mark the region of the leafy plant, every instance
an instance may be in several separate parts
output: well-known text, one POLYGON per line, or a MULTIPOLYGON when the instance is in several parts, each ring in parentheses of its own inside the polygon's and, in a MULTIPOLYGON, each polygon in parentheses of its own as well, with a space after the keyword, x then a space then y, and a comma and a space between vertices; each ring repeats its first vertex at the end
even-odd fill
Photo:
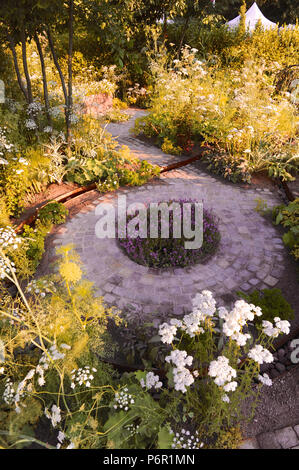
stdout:
POLYGON ((255 320, 257 324, 261 325, 263 320, 273 322, 275 317, 279 317, 283 320, 290 320, 294 319, 294 310, 284 297, 280 289, 276 288, 271 289, 263 289, 262 291, 254 290, 252 293, 248 294, 241 292, 237 293, 248 302, 260 307, 262 311, 262 315, 255 320))
POLYGON ((278 206, 273 209, 273 219, 275 224, 278 225, 280 224, 288 230, 283 236, 283 241, 286 246, 291 249, 291 252, 294 256, 297 261, 299 258, 299 197, 286 206, 278 206))
POLYGON ((68 214, 68 209, 62 204, 58 202, 54 201, 47 204, 39 210, 38 217, 42 224, 45 225, 49 225, 54 224, 56 225, 64 223, 68 214))

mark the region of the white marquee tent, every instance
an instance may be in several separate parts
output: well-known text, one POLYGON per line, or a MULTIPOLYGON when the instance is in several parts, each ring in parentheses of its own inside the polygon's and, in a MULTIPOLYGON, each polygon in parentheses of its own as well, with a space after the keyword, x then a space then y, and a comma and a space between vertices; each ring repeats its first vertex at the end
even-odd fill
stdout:
MULTIPOLYGON (((276 28, 276 24, 272 22, 266 18, 264 16, 255 2, 249 9, 246 13, 246 17, 245 21, 246 27, 249 31, 253 31, 255 28, 258 22, 260 21, 264 29, 276 28)), ((233 29, 238 27, 240 22, 240 15, 238 16, 227 23, 226 23, 229 28, 233 29)))

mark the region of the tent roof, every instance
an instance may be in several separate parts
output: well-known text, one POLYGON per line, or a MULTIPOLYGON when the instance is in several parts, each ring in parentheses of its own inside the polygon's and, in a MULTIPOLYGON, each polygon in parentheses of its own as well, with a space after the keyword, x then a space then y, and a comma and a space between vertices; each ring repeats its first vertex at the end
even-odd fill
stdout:
MULTIPOLYGON (((245 20, 246 28, 252 31, 254 30, 259 20, 265 29, 274 28, 276 27, 276 24, 264 17, 264 16, 255 1, 254 3, 251 7, 246 13, 246 18, 245 20)), ((226 23, 230 29, 237 28, 240 22, 240 15, 238 16, 227 23, 226 23)))

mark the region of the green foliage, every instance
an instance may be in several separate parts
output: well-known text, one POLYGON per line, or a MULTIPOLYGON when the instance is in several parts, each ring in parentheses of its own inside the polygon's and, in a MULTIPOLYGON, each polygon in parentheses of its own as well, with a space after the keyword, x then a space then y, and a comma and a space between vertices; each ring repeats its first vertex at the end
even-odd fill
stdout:
POLYGON ((8 210, 6 204, 4 197, 0 197, 0 227, 4 227, 8 225, 10 223, 8 210))
POLYGON ((38 219, 34 228, 24 224, 24 230, 21 236, 27 240, 28 246, 26 253, 32 268, 32 270, 34 273, 41 260, 45 250, 45 238, 52 226, 48 224, 44 226, 38 219))
POLYGON ((68 209, 62 204, 58 202, 54 201, 47 204, 39 210, 38 217, 42 224, 48 226, 46 225, 56 224, 54 225, 62 224, 64 223, 68 214, 68 209))
POLYGON ((189 152, 195 144, 205 143, 209 149, 204 156, 210 170, 235 182, 239 181, 250 182, 251 173, 266 172, 273 178, 280 177, 286 180, 292 180, 298 167, 298 157, 296 140, 297 128, 296 109, 289 94, 274 94, 273 75, 271 75, 271 67, 252 59, 245 62, 240 70, 222 67, 209 62, 204 63, 197 59, 197 50, 185 45, 180 59, 157 53, 157 60, 152 62, 152 72, 154 81, 151 110, 148 115, 136 121, 135 133, 156 138, 156 142, 166 151, 178 153, 174 150, 180 148, 185 152, 189 152))
POLYGON ((275 224, 278 225, 280 224, 287 229, 286 233, 283 236, 283 241, 286 246, 291 249, 291 252, 297 261, 299 258, 299 198, 298 198, 291 202, 290 202, 288 206, 278 206, 273 209, 273 219, 275 224))
POLYGON ((294 310, 284 297, 280 289, 276 288, 272 289, 263 289, 262 291, 254 290, 251 294, 246 294, 240 291, 239 293, 246 301, 260 307, 262 310, 262 314, 260 317, 256 317, 256 324, 261 325, 263 320, 269 321, 273 323, 274 318, 277 317, 281 318, 283 320, 290 320, 294 319, 294 310))
POLYGON ((234 183, 241 182, 246 182, 250 183, 251 179, 251 176, 248 163, 244 157, 243 158, 222 152, 218 151, 206 151, 204 154, 203 159, 207 164, 207 168, 212 172, 225 178, 234 183))
POLYGON ((86 118, 78 131, 74 134, 73 147, 73 155, 67 164, 67 169, 66 180, 83 185, 93 183, 97 183, 98 190, 102 192, 116 190, 119 186, 128 185, 142 185, 153 177, 159 174, 159 169, 145 161, 141 161, 133 157, 128 147, 124 146, 120 148, 116 149, 116 142, 102 128, 99 122, 90 118, 86 118), (85 140, 86 134, 89 135, 89 140, 85 140))
POLYGON ((212 448, 219 449, 238 449, 240 446, 242 442, 242 434, 240 428, 238 426, 225 430, 226 429, 221 430, 214 445, 213 444, 212 448))
POLYGON ((35 429, 37 424, 41 424, 56 447, 58 433, 54 436, 53 429, 58 425, 65 432, 66 436, 62 446, 66 447, 71 440, 77 448, 100 448, 106 443, 103 431, 104 424, 108 417, 110 402, 114 395, 114 382, 116 375, 109 367, 100 362, 98 358, 102 351, 104 339, 107 334, 108 319, 117 323, 121 321, 116 311, 105 307, 101 298, 96 298, 93 284, 83 279, 79 259, 70 246, 59 249, 61 260, 58 267, 58 274, 49 278, 39 279, 28 284, 24 293, 13 271, 10 276, 18 291, 18 296, 14 300, 9 296, 2 297, 0 307, 0 334, 4 347, 5 361, 1 363, 0 396, 9 386, 13 394, 0 403, 1 445, 5 447, 9 445, 16 447, 21 437, 25 446, 35 439, 35 429), (94 368, 91 386, 77 383, 72 387, 74 370, 80 374, 80 367, 89 367, 90 374, 94 368), (60 409, 62 419, 50 426, 53 403, 60 409))

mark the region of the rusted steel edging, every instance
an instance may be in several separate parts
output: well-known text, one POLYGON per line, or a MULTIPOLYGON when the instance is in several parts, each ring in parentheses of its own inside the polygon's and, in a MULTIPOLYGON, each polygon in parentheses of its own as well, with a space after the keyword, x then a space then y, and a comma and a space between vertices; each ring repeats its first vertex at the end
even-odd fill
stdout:
POLYGON ((53 199, 48 201, 43 204, 38 208, 35 210, 35 214, 30 215, 28 218, 23 221, 16 227, 15 232, 18 233, 22 232, 24 225, 31 225, 36 219, 40 210, 41 209, 50 203, 54 202, 58 202, 63 203, 70 199, 72 199, 92 190, 96 189, 96 184, 94 183, 92 184, 87 186, 81 187, 63 194, 53 199))

